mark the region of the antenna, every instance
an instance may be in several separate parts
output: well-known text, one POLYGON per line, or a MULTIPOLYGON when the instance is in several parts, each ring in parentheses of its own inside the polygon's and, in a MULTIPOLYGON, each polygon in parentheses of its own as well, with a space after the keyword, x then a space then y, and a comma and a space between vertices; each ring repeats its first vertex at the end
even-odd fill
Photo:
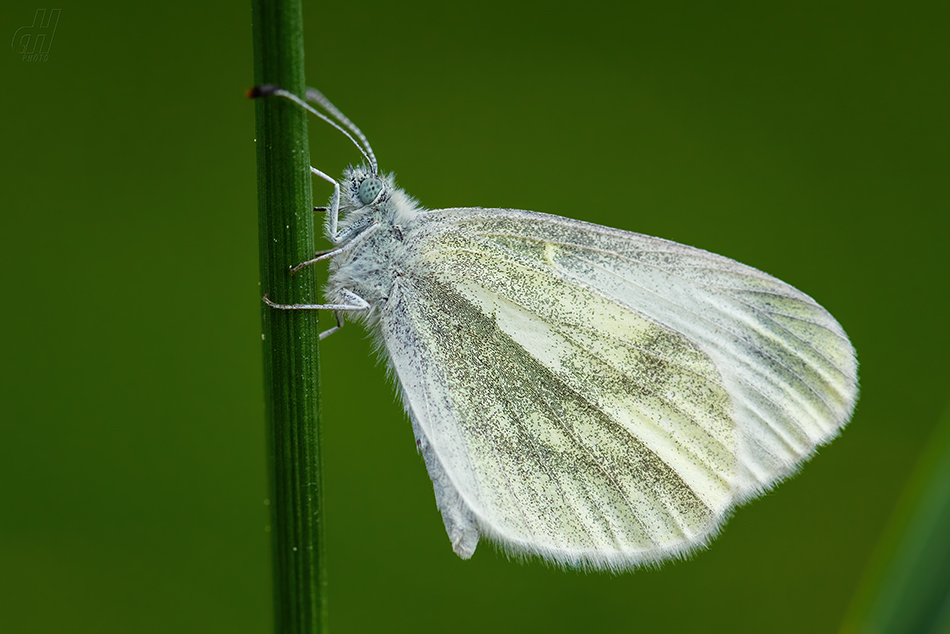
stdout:
POLYGON ((339 124, 298 97, 294 94, 275 85, 259 85, 249 90, 247 94, 248 98, 258 98, 268 96, 277 96, 290 100, 329 124, 341 132, 354 143, 369 163, 372 168, 374 174, 378 175, 378 168, 376 158, 368 141, 362 132, 316 89, 308 88, 307 93, 307 98, 317 103, 323 107, 340 122, 339 124), (362 143, 358 142, 341 124, 346 127, 358 137, 362 143))
POLYGON ((363 148, 365 148, 364 156, 368 153, 374 174, 378 174, 377 167, 376 158, 368 140, 361 130, 338 109, 319 91, 312 87, 308 87, 306 91, 306 100, 319 104, 331 115, 347 128, 361 141, 363 148))

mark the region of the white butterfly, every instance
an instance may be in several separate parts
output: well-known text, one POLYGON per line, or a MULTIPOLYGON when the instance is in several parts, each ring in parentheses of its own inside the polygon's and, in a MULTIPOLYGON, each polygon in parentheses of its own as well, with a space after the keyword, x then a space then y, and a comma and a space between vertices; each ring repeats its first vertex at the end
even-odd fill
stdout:
POLYGON ((267 86, 256 92, 289 98, 351 136, 369 164, 347 170, 341 184, 311 167, 313 173, 335 185, 325 226, 334 249, 294 268, 330 258, 327 304, 283 305, 264 300, 276 308, 335 310, 339 329, 344 311, 357 315, 374 334, 391 363, 453 547, 459 557, 470 558, 483 535, 512 553, 536 555, 565 566, 621 570, 681 555, 709 542, 735 507, 763 493, 791 474, 850 419, 857 396, 856 357, 847 336, 835 319, 807 295, 764 273, 724 257, 657 238, 531 211, 472 208, 425 210, 377 170, 375 157, 363 134, 320 93, 310 88, 306 98, 321 105, 341 126, 284 90, 267 86))

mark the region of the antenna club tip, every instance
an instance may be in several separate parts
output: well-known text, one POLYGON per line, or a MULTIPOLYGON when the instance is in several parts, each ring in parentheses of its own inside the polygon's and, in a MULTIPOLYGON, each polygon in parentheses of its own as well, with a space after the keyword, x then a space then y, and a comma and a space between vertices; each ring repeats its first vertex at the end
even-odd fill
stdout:
POLYGON ((279 88, 279 86, 269 84, 266 84, 253 87, 247 91, 246 96, 251 99, 253 99, 273 95, 279 88))

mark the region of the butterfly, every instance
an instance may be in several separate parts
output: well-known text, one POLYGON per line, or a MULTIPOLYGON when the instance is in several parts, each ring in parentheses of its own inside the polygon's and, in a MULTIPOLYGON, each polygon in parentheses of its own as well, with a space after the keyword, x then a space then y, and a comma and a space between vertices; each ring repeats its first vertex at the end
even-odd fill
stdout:
POLYGON ((378 169, 374 152, 362 132, 319 92, 308 88, 307 97, 327 114, 276 86, 259 86, 251 95, 289 98, 346 134, 365 156, 366 164, 346 170, 340 183, 313 167, 311 172, 335 186, 327 211, 326 233, 334 248, 292 268, 295 272, 320 260, 330 260, 325 304, 280 304, 263 297, 273 308, 334 310, 338 323, 320 338, 341 328, 347 315, 368 327, 392 368, 454 552, 469 559, 483 536, 514 555, 534 555, 566 567, 621 571, 687 554, 713 539, 735 507, 755 498, 795 472, 822 445, 834 438, 851 417, 858 395, 856 355, 846 333, 830 313, 801 291, 756 269, 700 249, 657 238, 533 211, 475 208, 425 209, 378 169))

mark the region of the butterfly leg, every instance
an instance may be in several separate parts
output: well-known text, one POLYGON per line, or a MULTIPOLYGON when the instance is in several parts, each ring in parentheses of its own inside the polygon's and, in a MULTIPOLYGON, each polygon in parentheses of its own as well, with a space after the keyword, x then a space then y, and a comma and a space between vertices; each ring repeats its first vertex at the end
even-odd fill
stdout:
POLYGON ((331 310, 335 311, 337 325, 319 334, 319 339, 323 339, 342 328, 343 324, 343 311, 350 311, 356 312, 370 309, 370 306, 368 302, 354 293, 346 289, 342 289, 341 293, 346 304, 281 304, 271 301, 265 293, 263 300, 265 303, 273 308, 284 310, 331 310))
POLYGON ((284 310, 322 310, 345 311, 360 311, 367 310, 371 307, 368 302, 354 293, 346 289, 342 289, 343 300, 348 303, 340 304, 282 304, 274 302, 268 298, 267 293, 262 298, 265 303, 274 308, 284 310))
POLYGON ((339 211, 340 187, 338 182, 333 178, 311 166, 310 169, 312 174, 317 176, 333 185, 334 191, 330 207, 328 211, 329 215, 329 234, 332 241, 336 242, 338 225, 339 211))
POLYGON ((340 311, 336 311, 335 314, 337 325, 324 331, 319 334, 319 340, 322 340, 339 330, 343 327, 344 323, 343 315, 340 311))
POLYGON ((317 252, 315 257, 299 264, 289 269, 292 275, 304 268, 317 262, 328 259, 345 252, 351 249, 368 236, 377 230, 380 225, 375 223, 351 240, 343 245, 333 249, 317 252))

